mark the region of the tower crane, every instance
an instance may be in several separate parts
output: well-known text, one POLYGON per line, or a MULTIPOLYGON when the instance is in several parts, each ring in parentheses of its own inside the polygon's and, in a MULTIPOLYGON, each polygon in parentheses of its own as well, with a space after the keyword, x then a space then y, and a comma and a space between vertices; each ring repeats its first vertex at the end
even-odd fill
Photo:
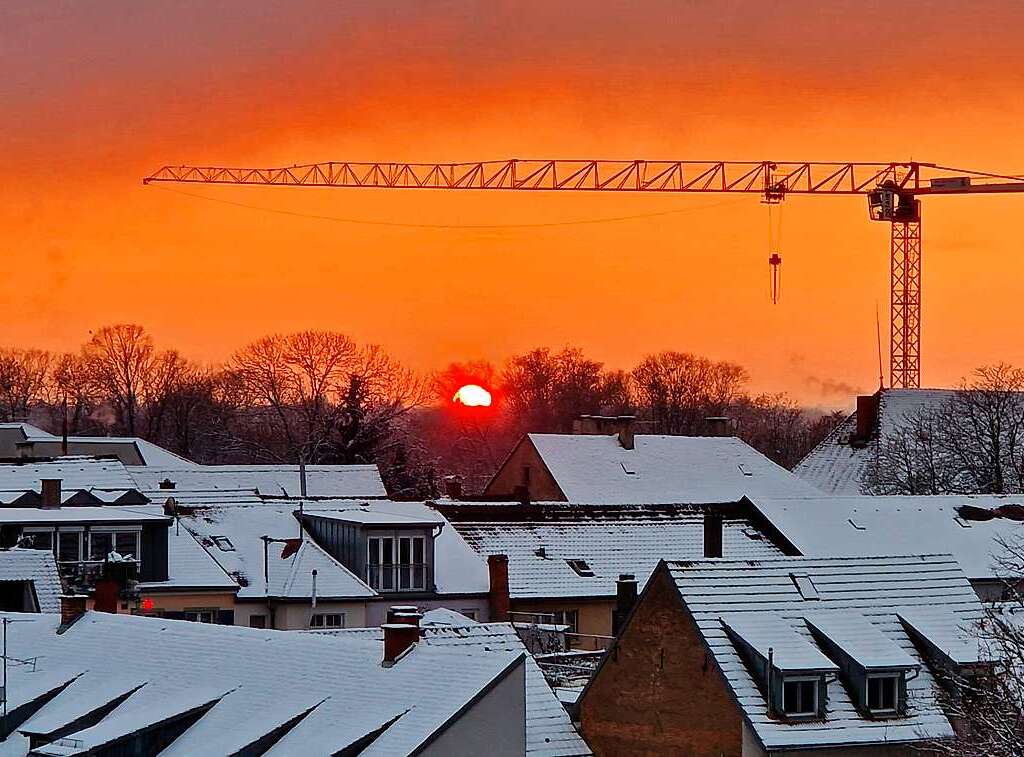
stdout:
POLYGON ((703 193, 740 193, 760 196, 762 203, 777 204, 790 195, 840 196, 861 195, 867 198, 870 221, 890 223, 890 387, 915 388, 920 386, 921 352, 921 196, 997 193, 1024 193, 1024 176, 960 169, 920 162, 863 163, 859 162, 523 160, 511 160, 449 163, 342 162, 336 161, 272 168, 197 166, 163 166, 142 181, 214 184, 405 189, 606 192, 703 193))

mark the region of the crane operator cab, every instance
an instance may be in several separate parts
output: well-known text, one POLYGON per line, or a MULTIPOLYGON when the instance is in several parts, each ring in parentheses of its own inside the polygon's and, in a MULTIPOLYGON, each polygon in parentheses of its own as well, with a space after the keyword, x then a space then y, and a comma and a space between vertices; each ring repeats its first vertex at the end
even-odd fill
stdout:
POLYGON ((901 193, 898 187, 892 182, 887 182, 868 192, 869 217, 875 221, 901 222, 905 223, 916 222, 920 220, 920 202, 911 194, 901 193))

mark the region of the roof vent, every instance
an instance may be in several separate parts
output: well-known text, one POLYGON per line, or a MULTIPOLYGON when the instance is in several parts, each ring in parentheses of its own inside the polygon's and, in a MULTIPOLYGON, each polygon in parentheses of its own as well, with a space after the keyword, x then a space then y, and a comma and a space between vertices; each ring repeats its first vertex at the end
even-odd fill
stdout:
POLYGON ((168 490, 175 489, 175 482, 171 481, 168 477, 158 483, 159 489, 164 490, 168 490))
POLYGON ((567 559, 566 562, 580 577, 594 577, 595 573, 586 561, 582 559, 567 559))
POLYGON ((546 549, 543 545, 535 550, 534 554, 538 557, 543 558, 547 557, 546 553, 546 549))

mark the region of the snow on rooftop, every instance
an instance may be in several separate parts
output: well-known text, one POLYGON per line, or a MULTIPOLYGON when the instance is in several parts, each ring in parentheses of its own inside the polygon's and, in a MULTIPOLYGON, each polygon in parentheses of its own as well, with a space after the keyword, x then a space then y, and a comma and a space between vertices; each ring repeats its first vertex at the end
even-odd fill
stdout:
POLYGON ((135 481, 120 461, 111 459, 85 456, 68 456, 47 460, 0 463, 0 490, 40 491, 42 479, 61 479, 62 489, 76 490, 85 489, 127 490, 136 488, 135 481))
POLYGON ((783 671, 838 671, 838 666, 822 653, 820 649, 784 620, 769 613, 755 612, 722 614, 720 619, 723 627, 746 643, 750 648, 766 661, 770 659, 776 668, 783 671))
POLYGON ((852 556, 868 554, 903 554, 915 552, 952 553, 971 579, 997 578, 999 574, 994 558, 1002 552, 1001 541, 1024 533, 1024 526, 1016 521, 999 518, 988 521, 969 521, 959 518, 956 510, 961 504, 990 509, 1011 503, 1024 503, 1024 497, 1007 495, 862 496, 824 496, 794 499, 753 499, 754 506, 804 555, 833 556, 852 556))
POLYGON ((878 445, 891 438, 899 429, 904 427, 921 411, 937 409, 955 393, 952 389, 884 389, 880 395, 877 426, 872 440, 864 447, 851 446, 850 439, 857 429, 857 412, 852 414, 823 440, 794 467, 793 473, 827 494, 850 495, 866 493, 867 475, 877 453, 878 445))
POLYGON ((914 668, 919 662, 908 654, 862 615, 856 612, 830 611, 810 612, 804 616, 807 623, 834 643, 864 668, 914 668))
POLYGON ((746 495, 773 496, 798 496, 819 493, 813 486, 780 467, 740 440, 732 437, 695 437, 652 435, 636 435, 634 450, 623 449, 616 435, 530 434, 529 438, 569 502, 587 503, 652 504, 677 502, 710 503, 737 501, 746 495))
MULTIPOLYGON (((527 754, 531 757, 572 757, 592 754, 590 749, 574 728, 566 711, 547 683, 540 668, 527 651, 514 627, 508 623, 476 623, 450 610, 434 610, 426 612, 421 622, 424 644, 430 647, 452 648, 483 653, 526 653, 526 680, 527 754), (462 620, 451 625, 426 625, 427 617, 441 612, 459 616, 462 620)), ((356 637, 382 641, 381 629, 376 628, 348 629, 321 633, 337 638, 356 637)))
MULTIPOLYGON (((273 754, 331 754, 370 736, 364 755, 409 754, 417 750, 493 684, 523 664, 523 654, 515 651, 480 654, 474 650, 417 645, 391 668, 381 667, 382 647, 377 641, 361 638, 326 638, 313 635, 89 612, 58 636, 56 616, 51 623, 23 622, 32 616, 10 615, 8 649, 12 659, 36 659, 36 667, 14 663, 10 680, 11 701, 28 701, 57 686, 66 686, 24 725, 43 729, 70 723, 84 710, 82 695, 93 694, 96 704, 133 692, 94 726, 74 731, 37 754, 80 755, 175 714, 213 704, 161 754, 171 757, 199 754, 233 754, 258 741, 279 726, 294 726, 274 748, 273 754), (393 719, 378 737, 370 734, 393 719)), ((16 735, 0 745, 6 753, 24 755, 28 744, 16 735)))
POLYGON ((141 582, 138 587, 142 591, 179 590, 200 588, 205 589, 218 589, 231 592, 238 590, 238 585, 221 566, 203 547, 188 529, 179 524, 170 528, 168 534, 168 580, 157 582, 141 582))
MULTIPOLYGON (((514 598, 615 596, 618 575, 631 572, 643 585, 660 560, 667 557, 701 558, 704 547, 704 510, 685 506, 568 506, 563 503, 536 506, 541 515, 527 520, 514 515, 502 520, 502 508, 493 508, 494 515, 486 520, 470 521, 453 520, 451 526, 483 559, 492 554, 506 554, 509 559, 510 595, 514 598), (569 561, 583 561, 574 567, 569 561)), ((723 518, 723 554, 728 557, 752 559, 780 556, 782 551, 744 517, 723 518)))
POLYGON ((48 550, 25 549, 13 548, 0 551, 0 582, 27 581, 32 583, 39 609, 43 613, 59 613, 62 587, 53 553, 48 550))
POLYGON ((103 506, 73 506, 57 508, 23 507, 0 507, 0 523, 21 523, 42 524, 70 522, 115 523, 170 522, 170 518, 162 513, 159 509, 146 506, 132 506, 107 505, 103 506))
MULTIPOLYGON (((168 480, 174 483, 174 491, 254 490, 261 495, 271 497, 301 497, 299 465, 196 465, 187 467, 130 466, 128 470, 136 482, 137 488, 147 490, 158 489, 162 481, 168 480)), ((307 497, 382 498, 387 496, 377 465, 307 465, 306 469, 307 497)))
POLYGON ((463 626, 475 624, 477 621, 473 620, 459 612, 444 607, 440 607, 425 611, 420 621, 421 627, 438 626, 463 626))
MULTIPOLYGON (((935 697, 937 684, 898 617, 905 612, 940 611, 959 626, 974 623, 985 612, 962 570, 951 555, 912 555, 900 556, 826 558, 792 557, 751 561, 717 560, 666 563, 667 569, 758 738, 768 751, 846 745, 912 742, 952 736, 952 728, 935 697), (829 623, 831 632, 854 638, 867 622, 922 669, 916 677, 908 677, 909 715, 883 723, 864 718, 853 704, 841 680, 828 680, 828 711, 824 721, 782 721, 769 717, 766 701, 738 649, 723 627, 720 618, 751 614, 757 618, 770 615, 810 642, 815 643, 805 617, 821 618, 824 613, 837 613, 829 623), (793 579, 795 574, 809 576, 816 589, 819 599, 805 600, 793 579), (844 625, 844 618, 857 618, 856 627, 844 625)), ((881 654, 864 636, 860 642, 881 654)), ((893 659, 901 653, 886 651, 893 659)))

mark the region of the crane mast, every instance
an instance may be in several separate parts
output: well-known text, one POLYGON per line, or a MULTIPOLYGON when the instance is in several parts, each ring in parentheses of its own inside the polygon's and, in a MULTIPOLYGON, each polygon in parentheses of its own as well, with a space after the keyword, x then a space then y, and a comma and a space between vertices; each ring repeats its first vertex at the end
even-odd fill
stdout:
POLYGON ((789 195, 867 196, 870 220, 890 223, 890 386, 898 389, 920 387, 921 359, 921 197, 926 195, 1024 193, 1024 176, 967 170, 914 161, 885 163, 784 161, 508 160, 447 163, 360 162, 334 161, 270 168, 202 166, 164 166, 142 180, 146 184, 157 182, 216 184, 405 189, 607 192, 734 193, 758 195, 764 203, 780 203, 789 195))

